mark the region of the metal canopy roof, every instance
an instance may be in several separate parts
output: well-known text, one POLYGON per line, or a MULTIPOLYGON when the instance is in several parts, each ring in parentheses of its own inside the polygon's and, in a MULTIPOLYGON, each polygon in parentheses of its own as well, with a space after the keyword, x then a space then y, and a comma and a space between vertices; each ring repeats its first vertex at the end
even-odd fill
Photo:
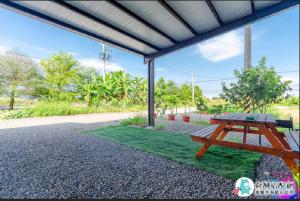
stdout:
POLYGON ((133 52, 148 59, 152 59, 224 33, 299 4, 299 0, 265 1, 246 0, 240 1, 218 1, 214 0, 198 1, 174 1, 168 0, 146 1, 117 1, 113 0, 107 1, 60 1, 0 1, 0 6, 4 7, 72 31, 102 42, 133 52))

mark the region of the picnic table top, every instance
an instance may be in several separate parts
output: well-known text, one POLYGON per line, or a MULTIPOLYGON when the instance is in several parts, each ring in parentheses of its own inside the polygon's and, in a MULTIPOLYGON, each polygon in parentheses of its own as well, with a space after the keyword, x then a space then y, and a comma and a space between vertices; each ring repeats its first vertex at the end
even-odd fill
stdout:
POLYGON ((273 115, 272 114, 268 114, 250 113, 231 113, 229 114, 220 116, 211 118, 214 120, 221 121, 230 121, 247 122, 251 122, 258 123, 263 124, 261 123, 268 124, 276 124, 276 121, 273 115), (254 117, 254 120, 247 120, 246 117, 254 117))

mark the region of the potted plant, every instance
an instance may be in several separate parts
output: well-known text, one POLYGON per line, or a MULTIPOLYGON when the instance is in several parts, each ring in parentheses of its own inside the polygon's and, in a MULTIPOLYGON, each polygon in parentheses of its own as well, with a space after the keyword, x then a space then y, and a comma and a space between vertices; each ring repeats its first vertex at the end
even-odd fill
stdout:
POLYGON ((174 115, 172 111, 171 114, 168 114, 168 120, 173 121, 175 120, 175 115, 176 117, 175 113, 174 115))
MULTIPOLYGON (((184 113, 183 117, 182 115, 183 122, 190 122, 190 117, 191 116, 187 115, 186 109, 187 110, 185 107, 184 113)), ((189 103, 187 100, 186 105, 188 105, 189 109, 190 107, 190 101, 189 103)))
POLYGON ((172 113, 168 114, 168 120, 174 121, 176 116, 174 113, 173 109, 176 104, 178 103, 178 99, 177 96, 173 95, 167 95, 165 98, 165 102, 167 106, 168 110, 169 108, 171 112, 172 113))
POLYGON ((190 116, 186 114, 186 110, 185 109, 185 114, 182 116, 183 122, 190 122, 190 116))

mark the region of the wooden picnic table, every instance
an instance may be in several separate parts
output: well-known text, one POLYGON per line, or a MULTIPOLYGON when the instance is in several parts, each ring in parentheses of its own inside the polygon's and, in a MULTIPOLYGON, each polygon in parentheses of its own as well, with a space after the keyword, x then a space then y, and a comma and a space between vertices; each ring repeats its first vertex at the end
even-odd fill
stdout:
MULTIPOLYGON (((294 172, 299 172, 299 166, 296 160, 300 160, 299 153, 299 139, 298 142, 293 138, 288 135, 286 137, 284 133, 280 132, 276 129, 276 121, 273 115, 269 114, 240 113, 239 113, 231 113, 229 114, 212 118, 212 122, 215 124, 196 132, 191 135, 193 141, 204 143, 204 144, 196 154, 197 158, 201 158, 211 145, 216 145, 251 151, 274 155, 282 158, 290 169, 294 172), (247 135, 259 135, 259 139, 263 134, 271 145, 271 147, 263 146, 261 144, 261 140, 259 140, 259 144, 260 145, 256 145, 247 143, 247 135), (227 141, 223 140, 230 131, 239 132, 243 134, 243 138, 242 142, 237 142, 227 141), (294 139, 291 141, 290 139, 294 139)), ((298 135, 294 132, 293 134, 298 135)), ((299 138, 299 131, 298 136, 299 138)))

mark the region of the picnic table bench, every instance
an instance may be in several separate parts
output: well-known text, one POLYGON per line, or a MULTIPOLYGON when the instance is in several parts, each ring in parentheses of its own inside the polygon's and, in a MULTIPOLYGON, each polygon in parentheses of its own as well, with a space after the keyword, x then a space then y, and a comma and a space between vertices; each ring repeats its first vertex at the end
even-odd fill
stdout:
POLYGON ((293 131, 279 132, 276 128, 276 121, 272 114, 236 113, 232 113, 230 114, 212 118, 214 124, 196 132, 191 135, 193 141, 203 143, 203 145, 197 153, 196 156, 198 159, 202 157, 211 145, 215 145, 257 152, 274 155, 274 156, 281 157, 293 173, 299 173, 299 161, 300 157, 299 152, 299 131, 293 131), (236 142, 223 140, 230 131, 238 132, 243 134, 243 138, 242 142, 236 142), (247 143, 247 134, 259 136, 259 145, 247 143), (271 146, 262 146, 261 141, 261 135, 265 136, 271 146))

